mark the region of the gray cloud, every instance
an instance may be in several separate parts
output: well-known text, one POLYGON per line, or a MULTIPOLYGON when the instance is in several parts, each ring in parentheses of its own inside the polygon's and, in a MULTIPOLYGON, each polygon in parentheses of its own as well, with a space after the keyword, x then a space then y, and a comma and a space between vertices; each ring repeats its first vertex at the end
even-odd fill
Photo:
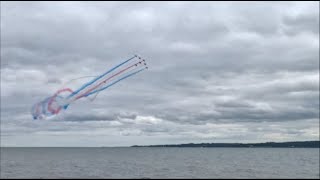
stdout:
POLYGON ((314 33, 315 35, 319 35, 319 17, 318 19, 317 14, 316 12, 312 14, 304 14, 300 16, 294 17, 289 16, 283 18, 283 21, 287 28, 285 31, 290 35, 294 35, 298 33, 302 33, 307 32, 314 33))
POLYGON ((285 140, 300 140, 319 138, 319 48, 319 2, 280 2, 275 4, 267 2, 248 3, 214 2, 65 2, 1 2, 1 145, 16 146, 83 146, 149 144, 169 143, 208 142, 216 141, 225 142, 253 142, 285 140), (137 53, 147 59, 149 70, 100 93, 93 103, 87 99, 77 101, 58 116, 42 121, 33 121, 29 111, 33 104, 52 94, 70 80, 85 76, 91 76, 66 84, 73 88, 137 53))

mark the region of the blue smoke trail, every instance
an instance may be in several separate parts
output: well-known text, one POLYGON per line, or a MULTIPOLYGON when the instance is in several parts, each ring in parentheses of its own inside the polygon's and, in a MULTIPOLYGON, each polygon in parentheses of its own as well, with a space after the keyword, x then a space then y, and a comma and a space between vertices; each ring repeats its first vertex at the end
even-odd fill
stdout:
POLYGON ((77 90, 70 94, 67 98, 69 98, 73 96, 82 90, 96 81, 106 75, 122 65, 128 62, 138 56, 136 56, 136 55, 127 60, 121 63, 109 70, 103 74, 99 76, 91 81, 85 84, 77 90))
POLYGON ((89 93, 85 95, 84 96, 86 97, 90 95, 101 91, 106 89, 122 80, 123 80, 140 72, 146 69, 147 68, 144 68, 139 70, 129 74, 121 78, 105 87, 100 89, 98 89, 89 93))

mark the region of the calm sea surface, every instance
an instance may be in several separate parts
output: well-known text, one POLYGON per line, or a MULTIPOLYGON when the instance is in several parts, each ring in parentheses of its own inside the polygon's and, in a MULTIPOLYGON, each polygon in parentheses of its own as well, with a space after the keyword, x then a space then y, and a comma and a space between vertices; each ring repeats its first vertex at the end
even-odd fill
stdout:
POLYGON ((1 160, 0 177, 3 178, 320 178, 319 171, 319 148, 1 148, 1 160))

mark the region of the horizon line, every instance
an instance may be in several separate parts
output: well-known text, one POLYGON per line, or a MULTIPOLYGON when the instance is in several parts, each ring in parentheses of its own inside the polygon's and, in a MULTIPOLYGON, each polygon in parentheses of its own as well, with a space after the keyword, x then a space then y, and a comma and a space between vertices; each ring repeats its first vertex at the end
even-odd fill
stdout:
POLYGON ((248 142, 247 143, 235 142, 207 142, 191 143, 193 142, 187 143, 168 144, 157 144, 141 145, 137 145, 119 146, 103 146, 105 145, 99 146, 4 146, 0 145, 0 148, 122 148, 138 146, 138 147, 149 146, 166 146, 179 145, 198 144, 254 144, 273 143, 284 143, 303 142, 319 142, 320 144, 320 140, 306 140, 302 141, 274 141, 256 142, 252 143, 248 142))

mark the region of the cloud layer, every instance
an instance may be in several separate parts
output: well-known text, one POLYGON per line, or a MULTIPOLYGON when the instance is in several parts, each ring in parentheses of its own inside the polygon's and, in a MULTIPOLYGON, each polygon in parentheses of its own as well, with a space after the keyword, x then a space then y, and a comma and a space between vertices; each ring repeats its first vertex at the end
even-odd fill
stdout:
POLYGON ((120 146, 125 145, 200 142, 253 142, 319 139, 319 2, 258 2, 254 3, 238 2, 52 2, 1 2, 1 145, 6 146, 120 146), (150 69, 99 94, 95 101, 82 100, 71 105, 69 109, 57 117, 43 121, 33 121, 30 112, 31 106, 37 101, 52 94, 66 82, 77 77, 98 75, 114 65, 136 53, 147 59, 150 69))

